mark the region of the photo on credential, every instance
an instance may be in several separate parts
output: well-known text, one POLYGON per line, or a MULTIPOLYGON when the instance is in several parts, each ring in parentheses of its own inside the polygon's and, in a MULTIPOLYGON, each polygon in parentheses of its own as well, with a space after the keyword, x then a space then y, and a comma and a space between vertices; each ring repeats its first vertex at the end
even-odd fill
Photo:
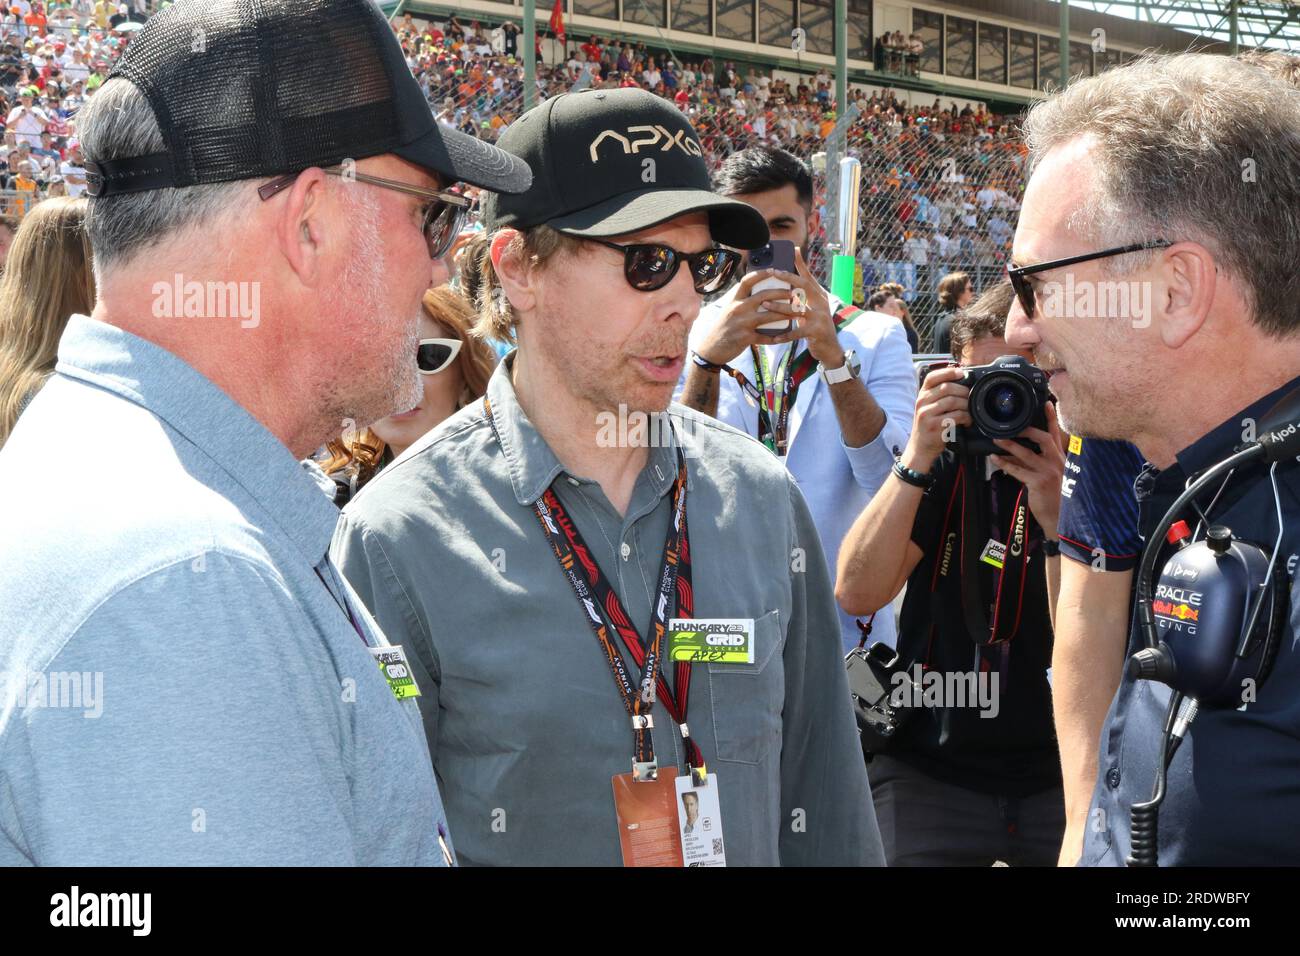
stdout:
POLYGON ((676 778, 677 806, 682 838, 684 866, 726 866, 721 820, 721 815, 716 774, 708 774, 703 785, 695 786, 692 776, 684 775, 676 778))

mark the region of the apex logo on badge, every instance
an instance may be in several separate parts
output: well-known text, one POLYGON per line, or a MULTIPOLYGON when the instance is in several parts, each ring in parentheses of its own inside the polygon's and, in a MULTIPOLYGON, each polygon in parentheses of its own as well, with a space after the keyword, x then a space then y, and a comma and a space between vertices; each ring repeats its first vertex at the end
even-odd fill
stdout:
POLYGON ((669 657, 671 661, 754 664, 753 619, 672 619, 669 623, 669 657))

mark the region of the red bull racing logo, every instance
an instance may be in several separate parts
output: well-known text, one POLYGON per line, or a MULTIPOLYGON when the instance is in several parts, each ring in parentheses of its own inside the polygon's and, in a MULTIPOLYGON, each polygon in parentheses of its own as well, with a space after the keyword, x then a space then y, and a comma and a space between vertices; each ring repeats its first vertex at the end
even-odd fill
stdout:
POLYGON ((1157 616, 1177 619, 1181 621, 1199 621, 1199 610, 1191 607, 1185 603, 1176 603, 1168 601, 1156 600, 1153 604, 1153 611, 1157 616))
POLYGON ((1192 636, 1196 634, 1203 597, 1202 592, 1193 589, 1162 583, 1158 583, 1151 608, 1166 630, 1180 631, 1192 636))

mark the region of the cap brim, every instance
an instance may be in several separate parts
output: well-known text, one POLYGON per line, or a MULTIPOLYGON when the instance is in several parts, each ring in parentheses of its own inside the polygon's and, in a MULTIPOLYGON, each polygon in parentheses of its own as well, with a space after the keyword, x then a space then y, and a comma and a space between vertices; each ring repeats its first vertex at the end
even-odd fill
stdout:
POLYGON ((703 190, 688 188, 651 188, 645 190, 623 194, 592 206, 548 221, 547 225, 570 235, 603 238, 628 234, 652 227, 689 213, 704 212, 708 215, 711 236, 715 241, 737 249, 756 249, 766 244, 770 237, 766 221, 756 209, 748 204, 703 190))
POLYGON ((507 194, 520 194, 528 189, 532 181, 532 171, 524 160, 495 146, 462 132, 435 125, 430 132, 409 144, 395 148, 391 151, 402 158, 448 177, 452 180, 507 194))

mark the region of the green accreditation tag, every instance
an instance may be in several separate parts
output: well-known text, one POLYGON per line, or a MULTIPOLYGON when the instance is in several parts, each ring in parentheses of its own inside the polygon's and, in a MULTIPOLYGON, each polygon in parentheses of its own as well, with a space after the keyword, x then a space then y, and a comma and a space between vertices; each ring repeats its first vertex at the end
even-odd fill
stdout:
POLYGON ((989 539, 980 557, 980 560, 991 565, 999 570, 1003 569, 1006 548, 1005 545, 993 539, 989 539))
POLYGON ((369 649, 392 692, 398 700, 421 696, 401 646, 369 647, 369 649))
POLYGON ((754 619, 670 619, 669 624, 669 659, 674 662, 701 662, 751 664, 755 663, 753 634, 754 630, 754 619))

